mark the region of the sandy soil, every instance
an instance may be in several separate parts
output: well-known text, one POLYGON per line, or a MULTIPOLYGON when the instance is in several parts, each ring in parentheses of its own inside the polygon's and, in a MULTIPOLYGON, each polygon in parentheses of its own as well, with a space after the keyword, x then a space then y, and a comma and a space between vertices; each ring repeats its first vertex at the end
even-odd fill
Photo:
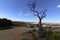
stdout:
POLYGON ((0 40, 20 40, 22 37, 23 36, 22 33, 26 32, 33 29, 30 28, 22 27, 16 27, 11 29, 5 30, 0 30, 0 40))

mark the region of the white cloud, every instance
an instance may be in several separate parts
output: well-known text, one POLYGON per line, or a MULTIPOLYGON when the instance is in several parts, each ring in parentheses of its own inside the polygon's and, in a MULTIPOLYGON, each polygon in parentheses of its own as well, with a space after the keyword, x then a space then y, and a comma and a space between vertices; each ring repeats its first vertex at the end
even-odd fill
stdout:
POLYGON ((25 13, 21 11, 16 15, 21 16, 31 16, 33 14, 29 13, 25 13))
POLYGON ((57 5, 58 8, 60 8, 60 5, 57 5))
POLYGON ((29 14, 23 14, 26 16, 30 16, 32 14, 27 13, 29 14))
POLYGON ((29 13, 25 14, 21 13, 17 14, 20 16, 30 16, 32 14, 29 13))

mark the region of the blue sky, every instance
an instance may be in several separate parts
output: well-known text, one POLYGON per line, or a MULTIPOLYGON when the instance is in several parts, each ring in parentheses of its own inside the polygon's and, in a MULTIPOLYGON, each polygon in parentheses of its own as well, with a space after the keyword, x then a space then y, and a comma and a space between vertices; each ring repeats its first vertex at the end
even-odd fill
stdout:
MULTIPOLYGON (((38 22, 39 20, 36 16, 35 17, 32 11, 31 12, 27 4, 35 0, 0 0, 0 18, 5 18, 10 19, 16 21, 25 21, 34 22, 38 22)), ((60 22, 60 0, 36 0, 37 6, 37 8, 35 9, 42 10, 44 9, 42 8, 46 8, 47 9, 46 16, 42 21, 47 22, 60 22)))

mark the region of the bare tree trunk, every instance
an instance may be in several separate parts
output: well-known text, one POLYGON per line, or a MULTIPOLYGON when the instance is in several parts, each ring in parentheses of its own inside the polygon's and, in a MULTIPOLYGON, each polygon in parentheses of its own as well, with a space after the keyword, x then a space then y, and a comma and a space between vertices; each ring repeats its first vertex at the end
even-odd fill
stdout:
POLYGON ((43 28, 42 23, 42 19, 39 19, 39 30, 38 28, 39 33, 38 31, 39 36, 39 40, 48 40, 50 39, 47 39, 47 35, 46 37, 47 33, 43 28))
POLYGON ((39 29, 41 32, 42 25, 41 18, 39 21, 39 29))
POLYGON ((39 33, 39 37, 41 37, 42 27, 41 19, 39 19, 39 31, 38 29, 39 33))

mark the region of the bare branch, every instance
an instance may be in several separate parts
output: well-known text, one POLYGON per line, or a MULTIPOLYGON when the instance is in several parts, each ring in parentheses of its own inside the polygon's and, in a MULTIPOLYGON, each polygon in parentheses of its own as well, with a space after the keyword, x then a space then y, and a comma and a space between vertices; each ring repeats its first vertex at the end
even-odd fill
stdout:
POLYGON ((32 11, 33 11, 35 16, 36 16, 40 19, 43 19, 46 15, 45 16, 46 12, 46 9, 45 9, 41 11, 40 10, 40 14, 39 11, 37 11, 35 10, 36 6, 36 2, 33 2, 29 4, 28 5, 32 11))
POLYGON ((39 11, 34 11, 34 13, 37 17, 39 15, 38 12, 39 11))
POLYGON ((36 2, 31 2, 33 3, 29 3, 28 6, 32 9, 30 10, 34 11, 36 6, 36 2))
POLYGON ((47 15, 43 15, 42 17, 41 15, 41 19, 42 19, 47 15))
POLYGON ((47 9, 43 10, 41 17, 42 20, 46 15, 46 10, 47 9))

